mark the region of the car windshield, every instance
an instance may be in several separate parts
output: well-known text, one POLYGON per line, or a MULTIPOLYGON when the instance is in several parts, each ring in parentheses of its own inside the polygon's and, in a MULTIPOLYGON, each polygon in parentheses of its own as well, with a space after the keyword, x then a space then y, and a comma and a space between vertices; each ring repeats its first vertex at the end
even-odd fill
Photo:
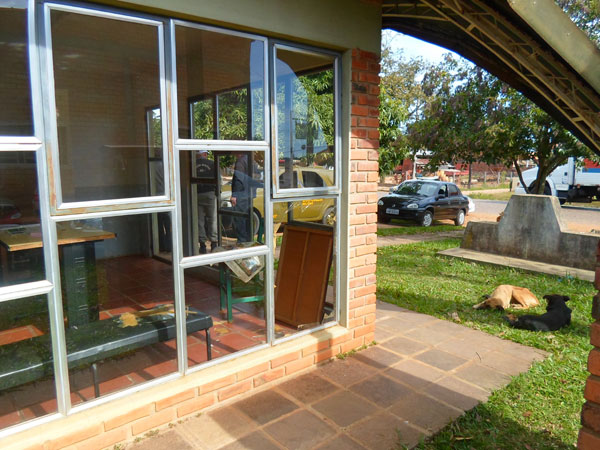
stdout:
POLYGON ((440 187, 440 185, 436 183, 426 182, 416 181, 418 182, 407 182, 403 183, 397 187, 394 193, 402 195, 411 195, 428 196, 432 196, 436 195, 440 187))

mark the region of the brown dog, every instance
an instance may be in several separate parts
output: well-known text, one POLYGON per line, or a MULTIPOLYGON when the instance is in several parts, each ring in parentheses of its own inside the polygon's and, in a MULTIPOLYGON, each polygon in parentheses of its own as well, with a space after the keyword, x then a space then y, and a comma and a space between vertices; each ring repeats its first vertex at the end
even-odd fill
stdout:
POLYGON ((539 302, 535 295, 527 288, 509 285, 500 285, 494 290, 490 296, 486 296, 486 300, 472 307, 475 309, 496 308, 501 310, 509 308, 522 309, 538 306, 539 302))

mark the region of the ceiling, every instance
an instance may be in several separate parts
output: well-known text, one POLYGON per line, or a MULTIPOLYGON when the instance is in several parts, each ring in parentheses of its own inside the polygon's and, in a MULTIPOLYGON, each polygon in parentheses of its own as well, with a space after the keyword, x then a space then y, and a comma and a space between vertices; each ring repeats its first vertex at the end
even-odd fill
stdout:
POLYGON ((382 29, 392 29, 452 50, 493 74, 521 92, 545 110, 600 156, 600 95, 590 84, 531 28, 511 7, 508 0, 408 0, 402 1, 382 0, 382 29))

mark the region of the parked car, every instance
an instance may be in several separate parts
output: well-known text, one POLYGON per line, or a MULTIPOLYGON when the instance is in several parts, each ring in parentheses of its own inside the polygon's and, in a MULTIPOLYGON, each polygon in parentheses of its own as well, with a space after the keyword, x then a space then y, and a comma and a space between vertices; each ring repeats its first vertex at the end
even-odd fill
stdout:
POLYGON ((465 196, 467 199, 469 203, 468 204, 468 214, 473 213, 475 210, 475 204, 471 197, 467 196, 465 196))
MULTIPOLYGON (((299 200, 290 200, 293 205, 293 218, 298 221, 317 222, 334 227, 336 220, 335 200, 328 198, 311 198, 299 200)), ((333 171, 319 167, 294 167, 294 186, 301 188, 315 188, 332 186, 334 182, 333 171)), ((258 188, 253 203, 253 221, 255 233, 257 231, 260 221, 264 216, 264 189, 258 188)), ((286 223, 288 218, 289 201, 273 202, 273 218, 275 223, 286 223)), ((221 207, 230 207, 231 187, 229 183, 222 188, 221 201, 221 207)), ((281 174, 280 176, 280 185, 284 184, 281 174)))
POLYGON ((423 226, 427 227, 431 225, 433 220, 452 219, 456 225, 462 225, 469 210, 469 199, 463 195, 457 185, 453 183, 430 180, 408 180, 396 187, 391 189, 389 194, 381 198, 378 202, 378 222, 386 223, 393 219, 400 219, 413 220, 423 226))

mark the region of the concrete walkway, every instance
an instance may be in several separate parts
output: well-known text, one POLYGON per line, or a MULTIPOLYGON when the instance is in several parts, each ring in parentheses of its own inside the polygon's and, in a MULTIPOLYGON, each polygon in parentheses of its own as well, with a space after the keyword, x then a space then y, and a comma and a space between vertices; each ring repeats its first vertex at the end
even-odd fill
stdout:
POLYGON ((376 339, 379 344, 341 360, 337 359, 255 394, 187 420, 127 448, 132 450, 247 449, 261 450, 280 449, 320 449, 338 450, 398 448, 400 443, 412 448, 422 437, 431 435, 479 403, 486 401, 492 391, 507 385, 512 377, 529 369, 533 361, 540 360, 547 356, 544 352, 501 339, 457 324, 414 312, 385 303, 377 302, 376 339))

